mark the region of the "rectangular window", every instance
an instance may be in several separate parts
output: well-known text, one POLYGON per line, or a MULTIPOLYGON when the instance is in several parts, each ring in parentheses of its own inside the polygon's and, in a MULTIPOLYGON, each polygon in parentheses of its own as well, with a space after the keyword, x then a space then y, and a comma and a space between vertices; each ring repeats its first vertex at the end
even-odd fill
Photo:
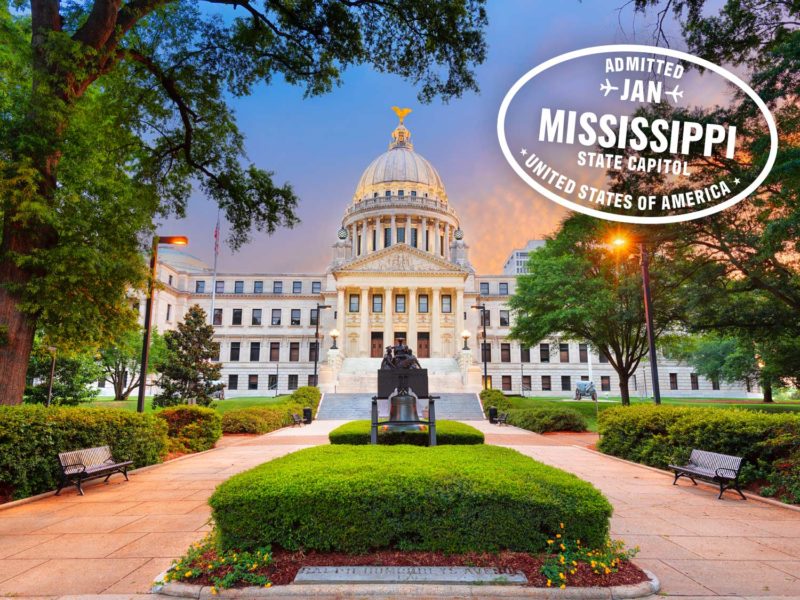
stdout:
POLYGON ((318 321, 318 309, 315 308, 310 310, 310 319, 309 324, 312 326, 316 326, 318 321))
POLYGON ((532 387, 532 383, 531 376, 529 375, 523 375, 522 378, 522 390, 523 392, 527 391, 531 391, 532 387))
POLYGON ((589 381, 589 379, 588 375, 582 375, 580 378, 581 381, 589 381))
POLYGON ((503 375, 501 379, 502 390, 505 391, 511 391, 512 389, 512 379, 510 375, 503 375))
POLYGON ((510 312, 507 310, 500 310, 499 315, 500 327, 508 327, 510 324, 510 312))
POLYGON ((451 295, 447 294, 441 296, 441 313, 452 313, 452 299, 451 295))
POLYGON ((491 326, 491 311, 487 309, 488 310, 481 310, 483 321, 482 325, 486 325, 484 326, 489 327, 491 326))
POLYGON ((542 390, 545 391, 551 391, 552 387, 551 380, 551 376, 547 375, 542 375, 541 378, 542 390))
POLYGON ((699 390, 699 379, 697 374, 695 373, 691 373, 690 375, 690 379, 691 389, 694 390, 699 390))
POLYGON ((545 363, 550 363, 550 349, 548 343, 540 343, 540 362, 545 363))
POLYGON ((501 362, 511 362, 511 352, 509 343, 501 343, 501 362))
POLYGON ((290 325, 296 326, 301 324, 301 309, 291 309, 290 318, 290 325))
POLYGON ((289 361, 295 362, 299 361, 299 349, 300 345, 299 342, 290 342, 290 350, 289 361))
POLYGON ((377 229, 373 229, 372 232, 371 239, 372 249, 373 251, 377 250, 377 229))
POLYGON ((288 389, 291 390, 296 390, 298 387, 298 375, 296 374, 290 374, 288 377, 288 389))
POLYGON ((482 355, 481 362, 492 362, 491 351, 491 344, 487 342, 482 342, 481 346, 482 348, 482 355))
POLYGON ((258 388, 258 375, 256 374, 250 374, 248 377, 248 390, 257 390, 258 388))
POLYGON ((384 247, 390 247, 392 243, 391 234, 391 228, 384 228, 384 247))
POLYGON ((168 277, 168 285, 172 286, 173 284, 173 276, 171 273, 168 277))
POLYGON ((314 362, 318 360, 318 350, 319 342, 310 342, 309 345, 309 359, 308 357, 309 362, 314 362))
POLYGON ((263 281, 259 280, 258 281, 254 281, 253 286, 253 293, 256 294, 262 294, 263 292, 263 281))
POLYGON ((599 363, 609 363, 609 361, 607 357, 602 353, 601 354, 600 352, 598 357, 599 363))
POLYGON ((221 281, 217 280, 215 286, 215 292, 219 294, 220 293, 224 293, 225 289, 225 281, 221 281))
POLYGON ((489 283, 487 282, 481 282, 480 285, 480 294, 483 295, 488 295, 489 293, 489 283))
POLYGON ((571 377, 568 375, 562 375, 561 378, 561 390, 564 391, 571 391, 571 377))
POLYGON ((420 294, 418 297, 418 313, 428 313, 428 294, 420 294))
POLYGON ((526 363, 530 363, 531 361, 530 348, 526 347, 520 347, 521 362, 526 363))
POLYGON ((611 380, 610 376, 601 376, 601 391, 608 392, 612 391, 611 390, 611 380))
POLYGON ((171 321, 172 317, 172 306, 171 304, 167 304, 166 315, 166 321, 171 321))
POLYGON ((234 374, 230 374, 228 377, 228 386, 227 386, 229 390, 237 390, 238 388, 238 375, 234 374))
POLYGON ((669 381, 670 389, 673 390, 677 390, 678 388, 678 377, 677 373, 669 373, 669 381))
POLYGON ((319 281, 313 281, 312 284, 312 292, 313 294, 317 294, 321 293, 321 282, 319 281))
POLYGON ((560 343, 559 346, 560 362, 565 363, 570 362, 569 351, 569 343, 560 343))
POLYGON ((100 378, 97 383, 97 387, 101 389, 105 388, 106 380, 105 378, 100 378))
POLYGON ((244 281, 238 280, 234 282, 234 293, 240 294, 244 292, 244 281))
POLYGON ((262 309, 252 309, 251 324, 255 326, 259 326, 262 325, 262 309))
POLYGON ((222 325, 223 315, 223 309, 219 308, 215 308, 214 310, 213 321, 213 325, 221 326, 222 325))
POLYGON ((260 361, 260 342, 251 342, 250 347, 250 361, 255 362, 260 361))
POLYGON ((272 309, 271 318, 271 324, 275 326, 280 325, 281 325, 281 309, 272 309))
POLYGON ((499 284, 499 294, 502 295, 508 295, 508 283, 506 282, 502 282, 500 283, 499 284))
POLYGON ((383 295, 379 294, 374 294, 372 297, 372 313, 379 313, 383 312, 383 295))
POLYGON ((243 312, 241 308, 234 308, 232 311, 232 325, 242 325, 242 312, 243 312))
POLYGON ((412 228, 411 231, 411 246, 417 249, 418 245, 418 232, 417 228, 412 228))
POLYGON ((277 374, 269 374, 268 377, 268 389, 271 390, 277 390, 278 388, 278 378, 277 374))
POLYGON ((293 281, 292 288, 292 293, 294 294, 298 294, 302 293, 302 282, 300 281, 293 281))
POLYGON ((270 351, 269 360, 272 362, 278 362, 280 359, 280 342, 270 342, 270 351))
POLYGON ((404 243, 406 242, 405 235, 405 228, 399 228, 397 231, 397 243, 404 243))
POLYGON ((212 342, 212 349, 213 353, 211 359, 213 361, 219 361, 220 359, 221 344, 218 342, 212 342))
POLYGON ((196 293, 205 293, 205 281, 196 281, 195 290, 196 293))
POLYGON ((717 378, 713 378, 715 379, 712 379, 712 390, 720 390, 720 384, 718 379, 717 378))
POLYGON ((395 313, 406 313, 406 299, 405 295, 401 294, 397 294, 395 297, 395 313))
POLYGON ((273 294, 282 294, 283 292, 283 286, 282 281, 274 281, 273 284, 273 294))
POLYGON ((239 361, 240 357, 240 342, 231 342, 230 349, 230 361, 239 361))
POLYGON ((492 378, 491 374, 487 377, 482 377, 482 387, 485 389, 493 389, 492 378))
POLYGON ((588 363, 588 345, 585 343, 581 343, 579 346, 579 363, 588 363))
POLYGON ((359 308, 360 298, 358 294, 351 294, 349 297, 349 312, 354 313, 359 312, 360 306, 359 308))

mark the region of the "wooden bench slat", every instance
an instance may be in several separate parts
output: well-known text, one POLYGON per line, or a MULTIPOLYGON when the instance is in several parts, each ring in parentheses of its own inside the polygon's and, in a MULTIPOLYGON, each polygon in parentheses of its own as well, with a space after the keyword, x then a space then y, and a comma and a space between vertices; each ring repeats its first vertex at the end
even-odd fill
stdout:
POLYGON ((82 482, 87 480, 106 476, 106 484, 113 473, 121 473, 128 481, 127 468, 132 465, 133 461, 116 461, 109 446, 102 446, 58 453, 58 458, 61 474, 61 479, 56 494, 58 496, 66 483, 73 483, 77 488, 80 495, 84 495, 82 488, 82 482))

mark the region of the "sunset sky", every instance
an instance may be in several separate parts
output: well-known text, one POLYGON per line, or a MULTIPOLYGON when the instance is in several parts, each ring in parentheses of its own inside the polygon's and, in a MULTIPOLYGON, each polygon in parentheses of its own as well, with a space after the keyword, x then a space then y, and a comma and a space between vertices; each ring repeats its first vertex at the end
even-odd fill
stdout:
MULTIPOLYGON (((489 1, 488 60, 476 70, 481 93, 469 93, 447 105, 437 100, 422 106, 416 98, 419 89, 397 77, 375 73, 368 66, 345 71, 342 86, 322 97, 303 99, 303 90, 278 81, 271 86, 258 86, 250 97, 230 100, 245 137, 248 159, 263 169, 274 171, 276 183, 291 182, 300 200, 298 214, 302 222, 293 230, 282 230, 271 236, 256 234, 251 242, 235 254, 224 244, 218 260, 221 272, 322 272, 327 266, 344 211, 366 166, 386 149, 397 120, 389 108, 393 105, 412 107, 413 112, 406 120, 416 151, 433 163, 444 180, 450 202, 459 214, 474 267, 482 274, 499 273, 510 250, 553 231, 565 213, 562 208, 541 197, 519 180, 502 156, 496 136, 496 115, 505 93, 521 75, 546 59, 577 48, 610 43, 651 43, 653 16, 643 17, 617 8, 624 3, 605 0, 565 1, 495 0, 489 1)), ((199 191, 191 200, 185 219, 167 221, 158 228, 160 233, 189 235, 188 252, 210 263, 213 259, 213 231, 218 210, 199 191)), ((683 47, 675 31, 672 47, 683 47)))

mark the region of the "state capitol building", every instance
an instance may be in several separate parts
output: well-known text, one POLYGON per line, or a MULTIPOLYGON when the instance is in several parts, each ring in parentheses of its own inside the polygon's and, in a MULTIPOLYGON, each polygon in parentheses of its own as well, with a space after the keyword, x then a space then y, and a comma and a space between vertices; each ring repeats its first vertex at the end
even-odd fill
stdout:
MULTIPOLYGON (((267 396, 314 384, 315 357, 318 361, 318 383, 323 392, 375 392, 376 373, 385 347, 403 340, 429 371, 431 393, 479 391, 483 376, 481 311, 472 307, 485 304, 486 332, 485 351, 490 386, 509 393, 542 396, 572 396, 577 381, 593 379, 601 398, 620 395, 616 372, 584 343, 552 338, 530 349, 508 339, 512 316, 507 304, 528 251, 533 251, 543 243, 534 241, 512 254, 502 275, 477 275, 469 261, 469 234, 461 229, 458 214, 435 167, 415 150, 402 119, 391 135, 390 147, 366 167, 344 212, 327 272, 314 274, 272 273, 217 273, 216 284, 210 266, 182 252, 162 249, 157 275, 163 286, 155 294, 153 324, 160 332, 175 328, 190 305, 199 304, 213 318, 226 396, 267 396), (318 326, 319 348, 314 340, 318 326)), ((717 384, 693 373, 691 367, 661 358, 658 365, 663 396, 746 396, 745 385, 717 384)), ((630 382, 633 398, 651 393, 650 370, 645 362, 630 382)))

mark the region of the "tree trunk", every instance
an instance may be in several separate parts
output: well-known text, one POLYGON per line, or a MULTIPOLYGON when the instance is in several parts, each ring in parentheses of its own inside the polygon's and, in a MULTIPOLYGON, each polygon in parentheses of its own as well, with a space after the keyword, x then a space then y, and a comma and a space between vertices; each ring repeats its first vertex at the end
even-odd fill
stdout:
POLYGON ((26 382, 26 376, 35 333, 35 318, 19 310, 20 300, 7 289, 6 285, 11 282, 18 283, 22 274, 15 265, 10 265, 11 261, 7 257, 0 266, 0 326, 4 327, 5 340, 0 346, 0 405, 16 405, 22 403, 26 382))
POLYGON ((769 379, 762 381, 763 395, 763 403, 774 403, 773 396, 773 392, 772 383, 769 379))
POLYGON ((621 402, 623 406, 630 406, 629 378, 629 375, 626 373, 618 373, 619 377, 619 382, 621 397, 621 402))

